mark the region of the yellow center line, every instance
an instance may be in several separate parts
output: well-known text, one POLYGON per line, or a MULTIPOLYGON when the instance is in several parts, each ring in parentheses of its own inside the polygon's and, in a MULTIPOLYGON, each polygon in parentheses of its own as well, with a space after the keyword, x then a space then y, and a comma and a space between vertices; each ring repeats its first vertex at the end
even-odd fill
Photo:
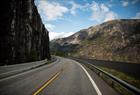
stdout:
POLYGON ((36 95, 40 92, 53 81, 59 76, 62 71, 61 69, 59 72, 58 72, 52 77, 42 86, 35 92, 34 91, 33 95, 36 95))

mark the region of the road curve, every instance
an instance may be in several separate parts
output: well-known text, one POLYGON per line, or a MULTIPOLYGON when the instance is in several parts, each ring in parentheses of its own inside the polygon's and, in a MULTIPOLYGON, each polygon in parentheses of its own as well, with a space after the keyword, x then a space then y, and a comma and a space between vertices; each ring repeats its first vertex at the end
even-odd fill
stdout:
POLYGON ((56 57, 59 61, 52 63, 48 65, 45 65, 41 67, 25 72, 3 79, 0 80, 0 95, 118 95, 118 93, 116 92, 110 87, 100 78, 93 72, 89 69, 77 62, 73 60, 60 57, 56 57))

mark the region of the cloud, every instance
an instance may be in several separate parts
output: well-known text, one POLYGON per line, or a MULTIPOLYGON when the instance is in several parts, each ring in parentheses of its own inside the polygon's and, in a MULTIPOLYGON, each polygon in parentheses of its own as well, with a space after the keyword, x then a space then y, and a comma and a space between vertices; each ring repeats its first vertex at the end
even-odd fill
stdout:
POLYGON ((70 1, 69 3, 71 6, 70 10, 69 10, 72 15, 76 15, 76 11, 79 9, 82 11, 88 10, 91 5, 92 4, 86 3, 82 5, 78 4, 73 1, 70 1))
POLYGON ((107 13, 105 18, 104 21, 107 21, 112 20, 117 18, 119 16, 117 14, 111 11, 107 13))
POLYGON ((118 18, 118 15, 114 12, 109 9, 109 7, 108 7, 104 4, 99 4, 94 1, 93 2, 91 7, 92 13, 92 17, 91 15, 92 20, 94 20, 98 22, 112 20, 118 18))
POLYGON ((137 13, 136 14, 133 18, 132 16, 132 19, 140 19, 140 12, 139 12, 137 13))
POLYGON ((78 9, 82 7, 80 5, 75 3, 76 2, 70 1, 71 6, 72 6, 70 10, 70 13, 73 15, 77 14, 76 13, 76 9, 78 9))
POLYGON ((50 40, 56 39, 59 38, 67 37, 75 33, 73 32, 54 32, 55 25, 47 23, 46 25, 45 23, 45 27, 49 30, 49 34, 50 40))
POLYGON ((110 0, 104 4, 107 4, 105 5, 111 8, 113 5, 114 7, 114 3, 113 2, 115 1, 112 0, 110 0))
POLYGON ((129 2, 127 1, 121 1, 122 3, 123 8, 124 7, 128 6, 129 2))
POLYGON ((67 37, 75 33, 73 32, 49 32, 50 41, 51 40, 59 38, 67 37))
POLYGON ((102 10, 102 11, 107 12, 109 11, 109 8, 103 4, 101 4, 100 7, 102 10))
POLYGON ((110 3, 107 4, 108 7, 112 7, 113 5, 110 3))
POLYGON ((38 6, 38 8, 41 14, 41 12, 48 18, 46 19, 50 21, 51 20, 57 20, 58 19, 64 15, 64 13, 68 12, 68 8, 66 8, 66 7, 59 4, 60 3, 52 2, 51 3, 49 2, 44 0, 40 0, 38 6))
POLYGON ((52 30, 56 27, 54 25, 50 24, 46 23, 48 24, 45 24, 45 27, 50 31, 54 31, 52 30))
POLYGON ((132 3, 132 4, 136 4, 139 0, 133 0, 132 3))

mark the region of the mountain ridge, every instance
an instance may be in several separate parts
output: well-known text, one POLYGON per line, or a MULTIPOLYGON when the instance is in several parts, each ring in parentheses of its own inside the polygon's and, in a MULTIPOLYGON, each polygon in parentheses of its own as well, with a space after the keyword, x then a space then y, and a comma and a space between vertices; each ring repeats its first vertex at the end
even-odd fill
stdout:
POLYGON ((121 19, 117 20, 113 20, 94 26, 92 26, 87 29, 83 29, 68 37, 64 38, 56 39, 51 41, 51 51, 54 52, 59 51, 66 53, 66 54, 69 53, 73 52, 72 55, 77 56, 82 56, 90 58, 105 60, 117 61, 132 62, 138 63, 140 62, 139 58, 140 60, 140 32, 139 34, 140 28, 140 19, 121 19), (55 50, 54 48, 55 45, 55 50))

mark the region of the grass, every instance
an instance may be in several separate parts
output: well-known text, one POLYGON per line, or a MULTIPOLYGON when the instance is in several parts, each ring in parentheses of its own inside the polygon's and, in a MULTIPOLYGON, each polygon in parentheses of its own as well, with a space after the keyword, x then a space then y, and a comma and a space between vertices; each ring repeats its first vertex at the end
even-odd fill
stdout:
POLYGON ((111 69, 104 67, 98 67, 105 71, 113 75, 126 82, 140 89, 140 80, 137 79, 127 74, 117 71, 113 69, 111 69))
POLYGON ((113 55, 112 58, 113 61, 118 61, 127 62, 136 63, 140 63, 140 56, 138 55, 124 55, 126 56, 122 55, 113 55))
MULTIPOLYGON (((99 68, 113 75, 126 82, 134 86, 135 87, 140 89, 140 80, 139 80, 124 73, 117 71, 113 69, 111 69, 104 67, 98 66, 99 68)), ((120 85, 116 83, 115 84, 114 82, 112 86, 112 81, 110 81, 110 79, 108 77, 104 76, 102 76, 103 79, 117 91, 123 95, 134 95, 126 89, 124 88, 120 85)))
POLYGON ((49 60, 45 63, 48 64, 50 64, 54 61, 50 60, 49 60))

